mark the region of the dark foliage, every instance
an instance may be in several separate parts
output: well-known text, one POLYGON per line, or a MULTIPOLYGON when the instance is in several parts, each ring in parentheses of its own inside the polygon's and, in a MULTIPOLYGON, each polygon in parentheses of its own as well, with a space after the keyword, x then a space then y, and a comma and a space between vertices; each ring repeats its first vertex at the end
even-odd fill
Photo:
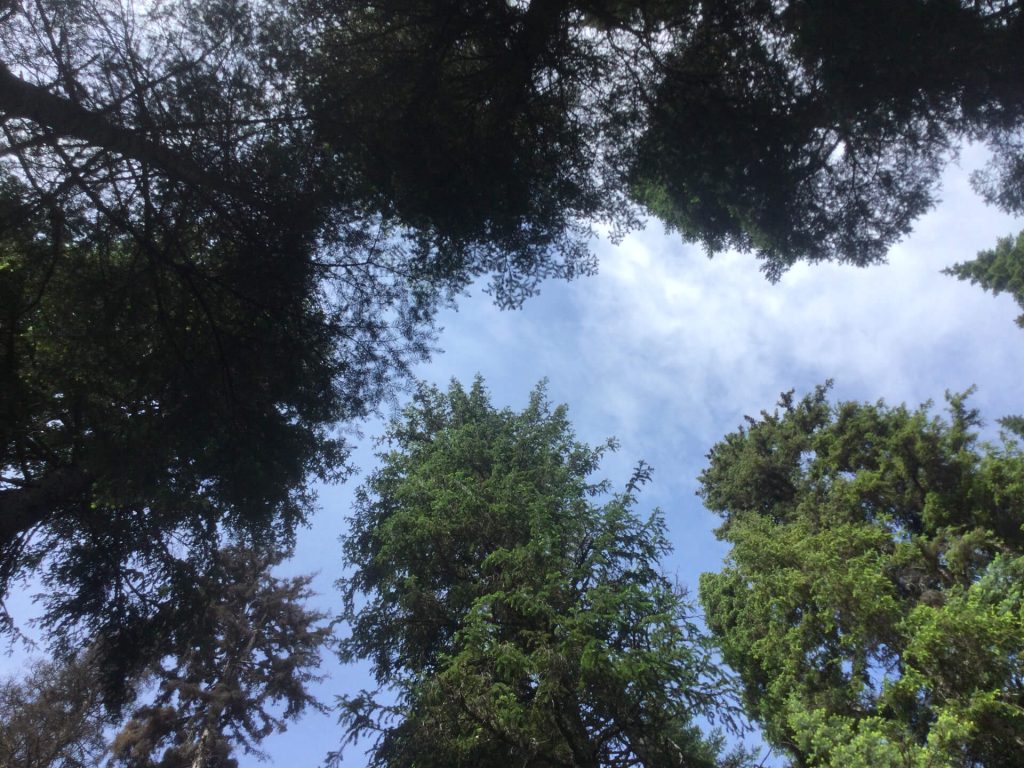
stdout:
POLYGON ((213 567, 194 585, 200 597, 190 618, 172 630, 159 649, 162 657, 145 671, 143 681, 156 692, 143 706, 137 706, 112 743, 112 764, 128 768, 236 768, 238 748, 259 756, 258 745, 270 734, 281 731, 309 707, 321 708, 308 691, 309 683, 316 680, 321 650, 329 635, 324 616, 303 604, 310 595, 308 577, 278 579, 270 571, 285 559, 286 552, 265 553, 237 547, 219 550, 213 567))
POLYGON ((102 635, 126 671, 161 641, 142 642, 192 602, 189 585, 205 572, 224 537, 284 548, 313 506, 309 482, 344 476, 347 446, 334 429, 372 411, 432 345, 434 312, 476 279, 488 277, 497 303, 517 307, 547 276, 571 277, 594 269, 586 241, 594 220, 630 227, 643 207, 712 251, 733 246, 757 251, 772 279, 797 259, 876 262, 932 202, 939 172, 965 138, 988 142, 996 158, 979 183, 990 201, 1020 211, 1024 24, 1020 2, 688 0, 483 0, 297 0, 290 2, 223 0, 128 5, 112 0, 30 0, 0 3, 0 591, 30 573, 46 580, 47 626, 69 647, 82 635, 102 635))
POLYGON ((1020 3, 919 0, 830 1, 702 0, 668 3, 661 0, 537 0, 523 3, 386 0, 372 3, 309 0, 323 33, 310 57, 305 95, 318 135, 345 164, 359 198, 438 238, 526 254, 531 243, 564 248, 562 234, 596 216, 627 226, 634 215, 628 196, 710 252, 732 247, 757 252, 773 280, 796 260, 839 260, 861 265, 877 262, 934 202, 939 174, 965 139, 985 141, 996 152, 991 169, 979 179, 987 198, 1010 210, 1021 210, 1020 133, 1024 116, 1024 25, 1020 3))
POLYGON ((114 724, 104 709, 93 657, 87 652, 65 663, 37 662, 29 668, 24 678, 0 681, 0 764, 8 768, 92 768, 100 763, 107 753, 105 730, 114 724))

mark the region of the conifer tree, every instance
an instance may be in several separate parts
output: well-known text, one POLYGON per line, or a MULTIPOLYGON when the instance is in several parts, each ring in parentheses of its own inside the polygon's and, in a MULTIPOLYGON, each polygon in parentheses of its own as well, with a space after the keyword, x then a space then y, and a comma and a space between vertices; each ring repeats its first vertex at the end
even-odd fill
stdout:
POLYGON ((347 740, 372 736, 371 766, 442 766, 511 764, 621 768, 628 766, 711 766, 720 764, 718 739, 698 731, 697 716, 733 718, 731 681, 717 665, 682 591, 658 569, 658 559, 669 550, 660 513, 642 519, 632 510, 650 469, 642 463, 621 493, 591 478, 612 442, 594 449, 575 439, 564 407, 552 408, 539 387, 522 413, 494 408, 479 378, 468 391, 454 382, 446 393, 426 386, 387 431, 380 465, 361 490, 352 531, 345 539, 346 559, 355 571, 344 584, 344 614, 352 633, 341 642, 343 660, 368 659, 385 698, 366 692, 339 701, 347 740))
POLYGON ((741 675, 748 712, 761 723, 768 740, 806 768, 867 768, 915 766, 969 766, 1011 768, 1020 762, 1024 741, 1024 453, 1015 439, 988 445, 977 440, 978 413, 967 406, 966 395, 949 396, 949 419, 932 416, 928 406, 917 409, 850 402, 829 404, 825 387, 799 401, 785 394, 777 411, 764 413, 714 446, 701 479, 704 503, 723 517, 718 536, 732 546, 723 571, 701 577, 700 594, 708 623, 727 663, 741 675))

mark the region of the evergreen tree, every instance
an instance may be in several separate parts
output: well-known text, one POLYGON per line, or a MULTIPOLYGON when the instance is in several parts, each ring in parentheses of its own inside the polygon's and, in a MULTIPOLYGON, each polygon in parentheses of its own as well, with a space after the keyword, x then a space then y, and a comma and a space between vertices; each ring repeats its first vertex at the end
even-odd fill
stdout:
MULTIPOLYGON (((181 587, 209 567, 222 534, 284 548, 312 509, 311 482, 344 478, 348 446, 333 427, 363 418, 381 403, 434 342, 434 313, 477 277, 495 272, 495 299, 513 307, 544 277, 589 271, 593 258, 579 249, 565 263, 539 247, 518 268, 501 253, 478 258, 410 227, 351 191, 349 161, 316 139, 298 84, 308 81, 299 52, 312 46, 318 27, 289 3, 198 2, 129 4, 108 0, 0 2, 0 425, 0 599, 19 578, 31 574, 46 580, 46 624, 55 639, 75 646, 79 634, 124 638, 116 658, 137 665, 141 627, 190 600, 181 587)), ((0 631, 12 626, 0 609, 0 631)))
POLYGON ((700 593, 708 623, 728 664, 740 674, 749 711, 763 725, 765 736, 799 765, 862 768, 936 766, 1008 768, 1019 764, 1024 742, 1024 453, 1015 441, 992 445, 977 441, 978 414, 967 407, 965 395, 950 396, 950 420, 930 416, 927 405, 915 411, 881 404, 827 403, 826 388, 798 401, 785 394, 776 412, 763 414, 713 447, 701 481, 705 504, 724 518, 717 534, 732 547, 722 572, 701 576, 700 593))
POLYGON ((218 549, 212 566, 191 586, 192 604, 168 617, 175 625, 154 628, 149 637, 135 638, 146 647, 142 655, 151 662, 131 678, 112 681, 111 672, 122 673, 124 668, 103 645, 105 637, 75 656, 34 665, 25 679, 0 683, 0 764, 7 768, 88 768, 102 764, 127 768, 237 768, 239 750, 259 756, 259 743, 311 708, 324 709, 307 688, 317 677, 321 650, 330 635, 322 614, 307 608, 310 577, 278 578, 270 572, 287 558, 288 551, 268 552, 237 546, 218 549))
MULTIPOLYGON (((1024 309, 1024 231, 1015 238, 1011 237, 1000 238, 994 249, 980 252, 975 259, 957 264, 946 270, 946 273, 978 285, 996 295, 1006 292, 1024 309)), ((1017 324, 1024 327, 1024 314, 1017 317, 1017 324)))
POLYGON ((730 681, 717 667, 681 590, 658 570, 657 561, 669 548, 659 513, 643 521, 632 510, 649 470, 642 463, 623 492, 609 496, 608 484, 590 479, 611 442, 595 450, 575 440, 563 407, 551 409, 539 387, 522 413, 494 409, 480 379, 467 391, 454 382, 447 393, 425 387, 387 433, 381 466, 361 489, 352 532, 345 539, 346 560, 356 570, 346 582, 343 615, 352 632, 342 643, 343 660, 370 659, 378 683, 390 692, 385 700, 367 692, 340 700, 341 718, 349 742, 369 733, 375 739, 370 760, 372 766, 458 766, 512 764, 566 766, 716 766, 718 743, 699 734, 694 717, 732 716, 730 681))
POLYGON ((194 614, 185 623, 160 635, 171 640, 158 649, 161 656, 145 672, 143 679, 154 692, 152 698, 134 709, 112 742, 112 764, 126 768, 236 768, 238 750, 259 755, 259 743, 270 734, 283 731, 289 721, 296 719, 309 707, 322 708, 307 688, 317 677, 321 649, 328 637, 323 614, 309 609, 304 603, 310 595, 309 577, 277 578, 270 571, 285 559, 287 552, 266 553, 238 546, 218 551, 215 565, 195 586, 198 596, 194 614))
POLYGON ((500 243, 513 254, 530 238, 555 244, 574 222, 601 217, 629 225, 630 199, 712 253, 728 248, 755 251, 772 279, 797 260, 839 260, 861 265, 877 262, 934 202, 939 175, 964 139, 984 140, 996 155, 980 186, 988 199, 1008 210, 1021 211, 1024 191, 1019 132, 1024 115, 1024 14, 1015 0, 980 3, 954 0, 858 0, 771 2, 764 0, 556 0, 459 2, 439 0, 308 0, 324 29, 310 56, 305 96, 317 135, 351 163, 356 193, 414 226, 476 244, 500 243))
MULTIPOLYGON (((3 0, 0 11, 0 596, 17 577, 36 573, 48 581, 47 626, 67 642, 79 631, 129 638, 155 616, 187 600, 178 587, 206 569, 223 533, 285 546, 312 508, 309 482, 344 477, 348 447, 332 427, 366 417, 432 346, 435 313, 476 280, 486 279, 498 304, 516 308, 547 278, 583 275, 596 267, 587 243, 594 221, 609 221, 619 233, 648 211, 710 251, 733 247, 757 252, 772 279, 797 259, 875 263, 932 203, 939 174, 966 138, 986 142, 996 157, 979 184, 988 199, 1012 212, 1023 210, 1020 134, 1024 118, 1024 7, 1014 0, 797 0, 785 3, 762 0, 378 0, 200 0, 129 5, 115 0, 3 0)), ((137 644, 121 644, 126 663, 137 644)))
POLYGON ((0 764, 7 768, 91 768, 99 764, 108 753, 105 730, 116 722, 104 709, 94 658, 89 652, 85 652, 63 663, 48 661, 33 663, 22 680, 11 678, 0 682, 0 764))

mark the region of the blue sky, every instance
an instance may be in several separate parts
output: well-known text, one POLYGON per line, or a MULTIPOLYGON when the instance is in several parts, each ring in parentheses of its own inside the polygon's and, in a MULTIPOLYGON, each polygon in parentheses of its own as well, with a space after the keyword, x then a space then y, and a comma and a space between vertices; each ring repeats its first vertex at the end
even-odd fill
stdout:
MULTIPOLYGON (((485 378, 495 404, 522 408, 533 385, 546 376, 552 401, 567 403, 579 437, 593 444, 615 435, 622 447, 606 461, 604 474, 621 487, 641 457, 654 466, 654 477, 641 498, 640 509, 662 508, 676 552, 663 565, 683 583, 695 588, 700 572, 717 569, 725 550, 712 534, 716 519, 704 510, 694 492, 708 449, 750 415, 773 406, 780 392, 794 387, 799 395, 833 377, 835 398, 917 404, 930 399, 941 405, 945 391, 979 386, 973 402, 992 426, 996 417, 1024 410, 1019 383, 1024 364, 1024 332, 1013 323, 1019 311, 1007 296, 997 298, 940 273, 941 269, 994 245, 996 238, 1020 231, 1024 224, 983 205, 969 188, 967 172, 981 162, 982 153, 970 149, 961 165, 947 173, 940 206, 916 224, 914 234, 892 251, 888 264, 867 269, 830 265, 796 266, 775 286, 764 280, 753 257, 727 253, 710 260, 654 223, 616 245, 596 239, 601 274, 566 284, 550 283, 519 312, 501 312, 478 290, 441 318, 440 353, 415 371, 423 380, 443 386, 453 377, 467 383, 477 372, 485 378)), ((358 476, 345 485, 320 490, 320 512, 302 536, 290 572, 317 572, 318 605, 330 611, 339 601, 333 583, 342 573, 338 537, 344 530, 358 476)), ((333 717, 313 714, 264 744, 273 766, 316 766, 339 741, 333 717)), ((331 676, 318 689, 325 700, 370 685, 364 668, 342 667, 328 657, 323 671, 331 676)), ((365 470, 372 469, 371 439, 380 432, 380 422, 368 422, 354 461, 365 470)), ((0 673, 14 669, 23 653, 0 659, 0 673)), ((357 768, 365 763, 354 748, 344 763, 357 768)), ((244 768, 263 764, 242 755, 244 768)))
MULTIPOLYGON (((515 312, 498 311, 479 290, 442 317, 441 354, 415 371, 420 378, 443 387, 453 377, 468 383, 477 372, 484 377, 496 405, 522 408, 533 385, 546 376, 552 401, 567 403, 579 437, 593 444, 615 435, 622 447, 605 462, 604 474, 621 488, 638 458, 654 466, 654 476, 641 498, 640 510, 662 508, 675 549, 664 568, 695 590, 700 572, 717 569, 726 550, 711 533, 717 522, 694 494, 708 448, 751 416, 774 406, 780 392, 795 388, 799 394, 832 377, 836 399, 943 404, 944 393, 979 386, 973 398, 995 436, 997 417, 1024 410, 1019 383, 1024 364, 1024 332, 1013 323, 1019 311, 1007 295, 998 298, 940 273, 943 268, 994 245, 996 238, 1022 230, 1024 223, 983 205, 968 185, 968 172, 982 162, 983 152, 971 150, 946 174, 940 206, 916 224, 913 235, 891 252, 888 264, 866 269, 830 265, 796 266, 775 286, 764 279, 753 256, 726 253, 711 259, 654 223, 617 245, 596 240, 601 272, 595 277, 545 285, 540 295, 515 312)), ((294 567, 298 571, 318 570, 319 602, 328 610, 338 601, 332 584, 341 574, 339 539, 358 478, 345 485, 321 490, 321 513, 301 538, 294 567)), ((330 716, 311 716, 265 744, 275 766, 313 765, 337 745, 339 734, 330 716)), ((328 663, 324 669, 332 676, 321 688, 325 699, 370 685, 365 670, 328 663)), ((381 424, 369 423, 355 462, 366 471, 374 465, 369 445, 381 424)), ((365 763, 354 747, 344 762, 357 768, 365 763)))

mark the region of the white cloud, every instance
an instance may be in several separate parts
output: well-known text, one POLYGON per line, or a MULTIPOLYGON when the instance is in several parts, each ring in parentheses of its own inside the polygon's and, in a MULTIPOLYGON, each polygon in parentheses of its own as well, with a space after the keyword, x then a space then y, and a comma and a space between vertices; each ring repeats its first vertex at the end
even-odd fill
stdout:
POLYGON ((640 433, 654 428, 656 436, 683 426, 706 440, 718 438, 744 414, 771 405, 779 391, 795 386, 802 391, 830 376, 837 379, 837 392, 848 398, 921 401, 941 398, 944 389, 980 384, 979 404, 1012 408, 1024 354, 1024 335, 1012 322, 1018 310, 1007 297, 995 298, 939 272, 942 268, 993 245, 996 238, 1024 225, 978 204, 960 171, 947 184, 947 202, 923 220, 914 236, 893 250, 889 264, 865 269, 833 265, 798 265, 776 285, 766 283, 751 257, 729 253, 708 261, 696 250, 650 231, 629 237, 619 248, 603 248, 601 276, 571 297, 579 319, 579 365, 594 372, 593 382, 602 391, 585 393, 590 398, 605 396, 607 415, 619 433, 640 433))

